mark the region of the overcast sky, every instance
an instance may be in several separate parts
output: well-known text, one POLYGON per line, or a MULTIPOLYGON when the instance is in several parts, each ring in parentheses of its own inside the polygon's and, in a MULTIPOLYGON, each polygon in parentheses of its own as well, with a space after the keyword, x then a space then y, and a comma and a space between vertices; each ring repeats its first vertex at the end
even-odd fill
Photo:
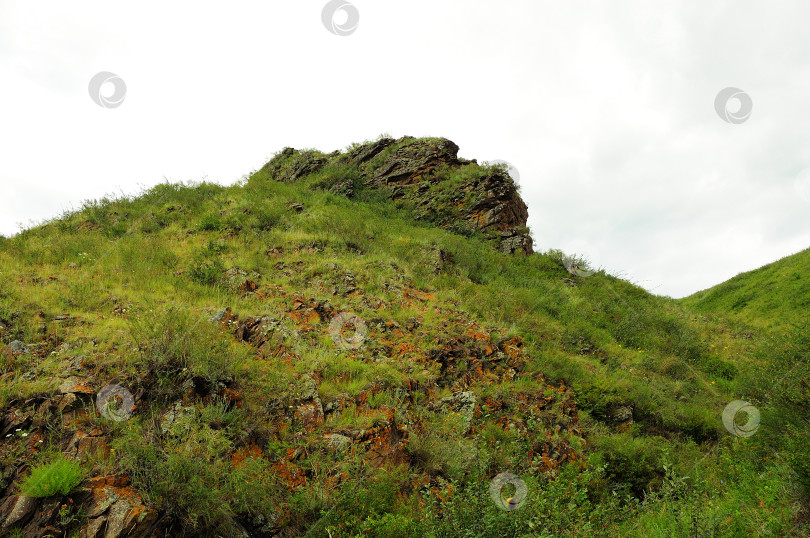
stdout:
POLYGON ((810 5, 805 2, 580 2, 443 0, 398 2, 356 0, 324 21, 325 0, 241 2, 84 2, 0 0, 0 233, 8 235, 106 194, 133 193, 162 181, 210 180, 227 185, 256 169, 284 146, 330 151, 380 135, 444 136, 458 143, 462 158, 509 161, 517 168, 537 251, 555 248, 584 255, 596 265, 662 295, 682 297, 810 246, 810 5), (92 78, 102 71, 119 76, 103 86, 95 103, 88 90, 92 78), (729 86, 740 92, 717 112, 716 96, 729 86))

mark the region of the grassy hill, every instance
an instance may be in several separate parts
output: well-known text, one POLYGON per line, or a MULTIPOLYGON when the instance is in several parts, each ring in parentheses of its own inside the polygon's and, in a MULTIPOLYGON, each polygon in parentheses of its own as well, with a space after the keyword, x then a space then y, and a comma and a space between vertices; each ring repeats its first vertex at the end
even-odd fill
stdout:
POLYGON ((810 306, 810 248, 752 271, 742 273, 723 283, 706 290, 701 291, 683 299, 683 303, 697 311, 721 313, 751 325, 769 328, 794 325, 804 326, 809 318, 810 306))
POLYGON ((749 298, 741 318, 719 291, 681 301, 662 298, 602 271, 591 273, 573 253, 538 249, 527 229, 519 188, 502 168, 456 158, 457 146, 444 139, 383 138, 331 153, 286 149, 235 186, 163 183, 134 198, 103 199, 0 242, 0 519, 7 535, 172 536, 670 536, 807 535, 810 476, 807 332, 763 323, 775 294, 808 280, 792 280, 793 271, 774 270, 770 299, 749 298), (750 437, 735 435, 720 419, 728 403, 747 400, 760 411, 760 428, 750 437), (504 472, 522 480, 503 485, 504 472))

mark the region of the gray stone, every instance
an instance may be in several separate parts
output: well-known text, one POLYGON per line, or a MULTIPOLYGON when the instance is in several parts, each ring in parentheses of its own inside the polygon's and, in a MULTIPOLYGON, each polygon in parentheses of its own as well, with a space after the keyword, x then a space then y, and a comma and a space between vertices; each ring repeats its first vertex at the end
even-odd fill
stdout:
POLYGON ((184 431, 188 431, 194 427, 193 423, 197 415, 195 407, 184 407, 181 402, 176 402, 173 407, 168 410, 161 420, 161 430, 164 434, 179 435, 184 431))
POLYGON ((35 498, 19 495, 11 512, 2 525, 2 528, 8 528, 18 523, 23 522, 33 513, 37 506, 38 502, 35 498))
POLYGON ((58 392, 62 394, 76 393, 91 394, 95 393, 96 390, 86 384, 87 380, 75 377, 71 377, 63 381, 58 388, 58 392))
POLYGON ((463 433, 467 433, 470 429, 474 414, 475 407, 477 402, 477 398, 473 392, 469 391, 457 392, 441 400, 440 404, 447 409, 460 413, 463 420, 463 433))
POLYGON ((318 386, 315 380, 308 375, 301 378, 301 391, 300 400, 313 400, 318 399, 318 386))
POLYGON ((633 422, 633 410, 631 406, 618 406, 610 410, 609 415, 612 420, 619 423, 633 422))
POLYGON ((327 434, 323 437, 330 447, 338 451, 338 452, 342 452, 347 449, 350 445, 352 441, 349 437, 339 434, 327 434))
POLYGON ((231 312, 232 311, 230 307, 225 307, 219 311, 213 316, 209 320, 210 322, 215 323, 220 323, 225 319, 230 316, 231 312))
POLYGON ((59 412, 62 412, 73 407, 77 403, 78 399, 74 393, 68 393, 63 395, 58 404, 57 408, 59 412))
POLYGON ((86 526, 83 530, 83 538, 102 538, 103 534, 102 532, 106 523, 106 517, 99 517, 97 518, 90 518, 86 526))

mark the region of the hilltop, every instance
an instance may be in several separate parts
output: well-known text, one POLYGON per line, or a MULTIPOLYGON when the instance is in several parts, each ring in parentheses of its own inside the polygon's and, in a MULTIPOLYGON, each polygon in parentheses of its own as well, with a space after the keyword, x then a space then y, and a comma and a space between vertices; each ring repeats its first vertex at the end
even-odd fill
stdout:
POLYGON ((480 230, 497 244, 499 251, 532 254, 532 240, 527 228, 528 210, 518 192, 518 188, 504 167, 481 168, 475 160, 458 159, 458 145, 446 139, 415 139, 407 136, 397 140, 382 136, 377 141, 352 146, 346 153, 336 152, 326 155, 317 151, 297 151, 292 148, 285 148, 259 171, 276 181, 294 181, 307 177, 309 185, 352 198, 362 188, 384 188, 386 196, 396 201, 398 206, 408 208, 416 220, 424 219, 467 236, 480 230))
POLYGON ((806 489, 810 484, 806 332, 770 329, 753 321, 771 312, 751 300, 748 321, 733 318, 719 301, 711 312, 696 303, 659 297, 603 271, 592 272, 572 253, 539 249, 526 225, 528 210, 506 168, 458 158, 459 146, 444 138, 382 137, 333 152, 286 148, 236 185, 162 183, 135 197, 103 198, 0 242, 0 527, 10 536, 414 536, 667 536, 807 533, 806 489), (745 438, 720 418, 733 400, 747 400, 762 413, 759 431, 745 438))

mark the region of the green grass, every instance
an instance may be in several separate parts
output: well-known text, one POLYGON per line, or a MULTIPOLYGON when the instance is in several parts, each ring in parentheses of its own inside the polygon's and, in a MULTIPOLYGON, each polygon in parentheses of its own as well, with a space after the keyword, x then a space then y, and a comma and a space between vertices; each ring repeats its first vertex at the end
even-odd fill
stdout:
POLYGON ((79 464, 61 457, 56 457, 52 461, 33 468, 30 475, 25 479, 22 485, 22 493, 27 496, 38 498, 49 497, 59 495, 63 496, 69 494, 74 488, 80 484, 84 477, 84 472, 79 464))
MULTIPOLYGON (((558 250, 513 257, 494 250, 486 234, 452 225, 452 203, 476 201, 459 190, 487 171, 475 165, 433 171, 445 180, 426 207, 406 188, 398 201, 358 180, 359 167, 313 150, 305 159, 329 159, 325 166, 292 182, 273 181, 301 165, 300 155, 282 156, 235 186, 161 184, 135 197, 88 202, 82 209, 0 241, 0 340, 43 344, 43 353, 1 358, 0 407, 52 390, 61 360, 86 354, 104 379, 119 378, 142 390, 147 404, 128 422, 109 426, 117 457, 104 464, 132 477, 133 485, 158 509, 175 511, 187 532, 228 534, 236 522, 257 528, 281 525, 312 536, 521 536, 592 535, 665 536, 808 533, 800 524, 810 486, 808 334, 802 324, 808 288, 806 251, 680 301, 654 295, 601 269, 590 277, 571 276, 558 250), (528 360, 521 373, 546 376, 548 386, 564 385, 573 392, 579 424, 555 431, 567 416, 557 392, 528 378, 473 383, 469 391, 504 402, 509 413, 483 409, 471 434, 460 437, 450 416, 433 410, 428 403, 451 393, 429 354, 450 339, 474 349, 464 335, 471 327, 493 333, 495 342, 520 335, 528 360), (340 457, 323 448, 323 434, 372 428, 391 415, 410 426, 407 464, 366 467, 357 448, 340 457), (359 351, 336 349, 323 322, 302 326, 290 319, 295 294, 359 315, 370 325, 370 337, 359 351), (361 398, 311 430, 296 419, 278 419, 296 404, 302 376, 316 376, 320 399, 361 398), (292 358, 270 353, 262 356, 207 319, 227 305, 242 318, 266 316, 268 350, 286 349, 292 358), (534 493, 520 511, 502 512, 488 497, 489 478, 506 469, 521 475, 534 493), (719 420, 725 405, 738 398, 752 402, 763 413, 761 429, 751 439, 732 438, 719 420), (192 389, 201 395, 237 390, 242 408, 216 398, 191 400, 193 421, 166 437, 158 429, 166 410, 192 389), (554 442, 584 440, 584 458, 544 473, 529 465, 546 436, 554 442), (236 266, 255 278, 262 296, 242 293, 223 273, 236 266), (281 461, 290 452, 307 485, 291 489, 281 461), (526 395, 545 395, 550 401, 538 414, 521 403, 526 395), (232 455, 255 444, 261 456, 234 463, 232 455), (612 416, 617 408, 631 408, 633 422, 620 424, 612 416), (404 299, 406 288, 431 294, 431 299, 404 299), (435 251, 447 253, 444 269, 434 272, 435 251), (80 319, 71 326, 53 319, 63 312, 80 319), (502 412, 524 429, 504 427, 502 412), (402 341, 414 348, 396 356, 402 341), (348 181, 352 197, 339 194, 348 181)), ((390 145, 361 168, 377 168, 404 143, 390 145)), ((469 374, 474 361, 450 357, 445 367, 469 374)))
POLYGON ((796 326, 807 329, 807 313, 810 308, 810 286, 806 277, 810 269, 810 248, 797 253, 749 272, 742 273, 723 283, 685 298, 681 302, 701 312, 720 314, 756 327, 778 328, 796 326))

